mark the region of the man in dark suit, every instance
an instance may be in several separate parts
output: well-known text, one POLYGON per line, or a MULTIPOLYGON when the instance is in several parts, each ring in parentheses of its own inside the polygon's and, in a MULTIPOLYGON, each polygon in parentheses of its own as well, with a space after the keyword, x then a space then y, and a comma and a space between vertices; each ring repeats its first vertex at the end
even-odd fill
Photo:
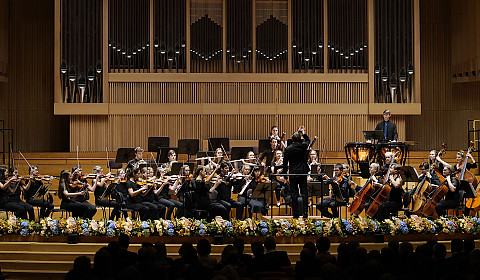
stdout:
POLYGON ((383 131, 385 140, 390 141, 397 141, 398 135, 397 131, 396 124, 390 121, 389 121, 391 114, 390 110, 386 109, 383 113, 383 115, 384 121, 378 123, 375 129, 375 130, 379 130, 383 131))
MULTIPOLYGON (((286 148, 283 161, 283 173, 298 174, 308 174, 309 168, 307 161, 308 153, 307 151, 310 144, 310 138, 305 134, 305 130, 302 128, 295 132, 292 136, 293 143, 286 148)), ((301 212, 305 219, 308 215, 308 209, 307 180, 307 176, 289 176, 291 191, 292 189, 292 202, 293 218, 298 218, 301 212), (298 203, 298 199, 301 195, 303 202, 302 208, 298 203)))

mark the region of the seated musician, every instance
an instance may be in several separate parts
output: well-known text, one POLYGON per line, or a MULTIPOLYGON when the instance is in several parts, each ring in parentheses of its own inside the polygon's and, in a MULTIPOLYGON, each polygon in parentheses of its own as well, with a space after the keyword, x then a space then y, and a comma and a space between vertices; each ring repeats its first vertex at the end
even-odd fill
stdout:
POLYGON ((7 179, 7 169, 1 165, 0 170, 0 208, 3 208, 15 213, 16 216, 23 219, 27 219, 27 212, 29 220, 35 220, 34 210, 33 207, 20 199, 20 195, 23 188, 24 190, 24 183, 18 175, 18 171, 15 167, 11 168, 9 175, 7 179))
POLYGON ((230 169, 230 165, 225 161, 220 164, 220 173, 215 183, 210 190, 212 193, 214 189, 217 191, 217 202, 221 203, 227 210, 228 215, 232 207, 236 207, 236 218, 241 220, 243 213, 243 209, 245 205, 242 202, 233 200, 231 197, 232 189, 232 177, 230 173, 229 175, 230 169))
MULTIPOLYGON (((473 168, 477 168, 477 164, 474 159, 472 155, 469 153, 465 154, 465 152, 461 150, 462 151, 457 152, 456 157, 457 164, 454 165, 454 171, 456 172, 461 171, 466 158, 468 158, 473 162, 471 163, 467 162, 466 169, 469 170, 473 168)), ((449 164, 444 161, 439 157, 441 156, 437 156, 438 161, 444 165, 444 166, 449 165, 449 164)))
POLYGON ((120 216, 120 209, 121 205, 117 201, 117 199, 114 200, 110 198, 117 198, 117 191, 114 189, 111 194, 111 195, 106 197, 102 197, 104 194, 107 188, 112 182, 109 178, 111 174, 110 172, 104 176, 103 172, 103 168, 99 166, 95 166, 92 173, 96 174, 96 178, 93 180, 92 187, 94 190, 95 200, 95 204, 99 206, 108 207, 112 207, 113 209, 110 214, 109 220, 114 220, 116 216, 118 219, 120 216))
POLYGON ((138 212, 141 220, 155 220, 159 218, 159 210, 157 205, 144 199, 145 192, 152 188, 146 184, 140 186, 137 182, 141 175, 139 168, 128 169, 126 187, 128 191, 129 195, 127 202, 127 207, 133 210, 138 212))
POLYGON ((135 150, 135 158, 129 161, 128 162, 125 170, 128 174, 128 170, 137 167, 138 169, 139 165, 138 163, 143 160, 143 154, 144 150, 140 147, 136 147, 135 150))
POLYGON ((350 165, 346 163, 344 163, 343 165, 342 163, 343 169, 342 173, 344 176, 348 181, 348 183, 351 188, 350 189, 350 196, 354 196, 355 195, 355 191, 353 190, 356 190, 360 188, 360 186, 356 184, 356 183, 352 181, 351 170, 350 165))
POLYGON ((48 217, 51 212, 54 208, 53 199, 50 193, 46 194, 48 197, 48 199, 42 198, 34 199, 36 194, 39 189, 43 187, 43 183, 42 180, 37 179, 34 177, 38 176, 38 167, 36 166, 29 167, 30 180, 26 183, 24 195, 25 197, 25 201, 29 204, 35 206, 40 207, 40 211, 39 218, 43 218, 48 217))
POLYGON ((446 210, 451 209, 455 209, 460 205, 461 199, 460 193, 458 188, 460 184, 458 180, 455 175, 455 171, 454 167, 450 165, 446 165, 443 170, 443 174, 446 179, 444 183, 448 186, 448 191, 445 196, 445 198, 439 201, 435 206, 436 213, 440 216, 444 216, 446 214, 446 210))
POLYGON ((88 201, 89 197, 89 192, 94 192, 94 190, 92 186, 87 182, 87 178, 88 178, 92 179, 91 175, 83 175, 82 170, 80 167, 75 166, 73 167, 72 168, 72 182, 82 185, 81 189, 85 189, 85 195, 81 196, 77 196, 73 198, 72 199, 85 205, 89 210, 89 214, 92 214, 92 218, 96 211, 96 207, 90 203, 88 201))
POLYGON ((427 162, 422 162, 419 166, 419 168, 421 172, 420 176, 418 178, 418 182, 422 182, 426 177, 426 181, 428 181, 433 188, 435 188, 439 186, 441 184, 440 179, 437 174, 429 172, 430 168, 430 164, 427 162))
POLYGON ((175 151, 173 150, 169 150, 167 155, 168 157, 168 162, 162 165, 161 167, 164 171, 165 175, 169 176, 172 175, 171 172, 172 164, 176 162, 177 162, 177 156, 175 151))
MULTIPOLYGON (((156 188, 154 189, 154 193, 156 197, 157 206, 159 206, 159 209, 165 207, 167 208, 166 215, 166 219, 171 219, 173 211, 177 208, 176 214, 177 218, 181 217, 183 212, 183 203, 177 200, 171 199, 170 191, 176 192, 177 186, 181 185, 181 178, 179 177, 173 183, 166 178, 164 178, 164 173, 165 169, 162 169, 158 172, 160 173, 159 178, 160 182, 156 184, 156 188)), ((154 181, 157 177, 153 177, 153 168, 149 178, 154 181)), ((163 215, 160 216, 163 217, 163 215)))
POLYGON ((443 165, 440 161, 436 160, 437 158, 437 151, 435 150, 431 150, 429 154, 429 160, 428 162, 430 166, 435 165, 433 166, 434 170, 432 172, 433 174, 435 170, 439 172, 439 174, 443 174, 443 170, 444 164, 443 165))
POLYGON ((203 210, 208 212, 208 216, 202 216, 197 217, 203 219, 207 218, 211 219, 217 216, 220 216, 227 221, 228 217, 227 210, 222 204, 215 202, 210 202, 210 189, 208 185, 212 179, 215 173, 214 170, 207 178, 207 168, 199 164, 196 169, 191 183, 195 194, 195 210, 203 210))
MULTIPOLYGON (((369 180, 371 180, 373 185, 376 191, 382 185, 381 182, 381 178, 379 177, 380 167, 378 163, 371 163, 369 169, 369 173, 370 175, 369 180)), ((358 189, 360 188, 356 188, 356 191, 360 190, 358 189)))
POLYGON ((128 190, 126 186, 126 182, 127 182, 126 178, 126 174, 124 170, 122 169, 118 169, 117 171, 117 175, 118 177, 116 181, 117 185, 117 187, 115 188, 119 194, 121 194, 123 199, 122 199, 125 205, 122 206, 126 206, 126 202, 129 196, 128 190))
POLYGON ((267 213, 268 205, 265 199, 263 198, 250 198, 251 195, 256 188, 259 183, 269 183, 270 181, 269 179, 263 176, 262 175, 262 171, 260 166, 254 166, 253 169, 251 181, 248 187, 247 191, 247 195, 249 199, 248 203, 250 208, 251 213, 255 213, 264 215, 267 213))
POLYGON ((258 164, 258 160, 256 159, 255 154, 253 151, 249 151, 246 156, 246 159, 243 159, 241 160, 244 165, 249 165, 253 166, 258 164))
POLYGON ((194 176, 190 173, 190 169, 189 165, 183 165, 180 169, 180 177, 181 181, 175 192, 180 201, 183 205, 183 216, 188 218, 192 218, 195 216, 194 209, 194 191, 191 185, 191 182, 194 176))
POLYGON ((224 154, 222 148, 217 148, 215 151, 213 159, 209 159, 209 162, 208 166, 210 170, 215 170, 220 164, 223 160, 225 155, 224 154))
POLYGON ((324 198, 316 204, 316 209, 319 210, 324 217, 331 218, 338 217, 339 214, 338 209, 339 206, 346 206, 350 192, 350 188, 347 178, 342 177, 343 168, 342 164, 337 163, 334 167, 334 177, 330 178, 326 175, 322 175, 325 180, 326 178, 325 185, 332 185, 331 196, 324 198), (327 209, 331 207, 331 214, 327 209))
POLYGON ((286 148, 286 141, 281 141, 281 137, 279 135, 279 130, 277 126, 272 126, 270 134, 268 138, 269 139, 276 139, 278 144, 278 142, 280 142, 282 150, 286 148))
MULTIPOLYGON (((281 206, 281 197, 283 197, 285 203, 289 203, 290 199, 289 192, 290 194, 289 186, 286 179, 282 176, 273 176, 270 178, 278 183, 275 189, 275 193, 277 202, 277 206, 281 206)), ((274 174, 278 174, 282 172, 283 160, 283 153, 281 150, 277 150, 271 164, 269 173, 274 174)))
MULTIPOLYGON (((391 214, 396 212, 402 209, 402 197, 404 192, 403 187, 404 183, 400 174, 403 168, 400 164, 394 163, 391 167, 390 175, 388 179, 390 183, 391 190, 387 197, 386 201, 382 203, 378 206, 378 210, 372 218, 382 221, 388 218, 391 214)), ((366 205, 365 209, 369 210, 366 205)))
POLYGON ((318 156, 316 151, 314 150, 310 150, 308 160, 308 164, 309 166, 313 165, 317 165, 318 163, 318 156))
MULTIPOLYGON (((85 200, 88 193, 88 189, 85 187, 85 183, 83 183, 78 180, 73 181, 74 175, 67 170, 63 170, 60 176, 59 188, 58 195, 61 200, 61 208, 71 212, 73 217, 78 217, 92 219, 96 212, 96 208, 85 200)), ((78 174, 81 174, 81 169, 75 167, 75 173, 77 178, 78 174)))
MULTIPOLYGON (((424 182, 424 180, 429 183, 430 183, 430 187, 426 190, 425 195, 428 192, 434 191, 441 183, 440 180, 437 175, 433 172, 429 172, 429 170, 430 166, 428 162, 422 162, 419 166, 419 168, 421 172, 420 176, 418 178, 418 183, 424 182)), ((406 208, 411 202, 412 197, 415 192, 417 192, 417 188, 419 185, 406 193, 403 198, 403 203, 406 208)))
POLYGON ((383 176, 387 174, 389 166, 393 159, 394 154, 391 152, 386 152, 385 155, 385 161, 380 171, 382 172, 379 174, 383 176))
POLYGON ((274 151, 278 150, 277 149, 278 140, 275 138, 270 138, 270 147, 268 148, 259 156, 258 161, 264 166, 270 166, 271 164, 272 159, 274 158, 274 151), (264 159, 266 159, 266 162, 263 162, 264 159))

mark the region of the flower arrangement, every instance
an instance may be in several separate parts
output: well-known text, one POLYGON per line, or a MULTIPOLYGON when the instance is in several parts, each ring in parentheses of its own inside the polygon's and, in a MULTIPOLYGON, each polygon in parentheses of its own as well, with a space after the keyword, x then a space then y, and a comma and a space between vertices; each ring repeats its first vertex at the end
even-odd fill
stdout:
POLYGON ((474 217, 452 218, 439 218, 434 220, 414 215, 407 218, 394 217, 380 222, 372 219, 361 217, 354 217, 350 219, 341 219, 337 218, 326 220, 302 219, 287 219, 265 220, 247 218, 243 220, 232 219, 228 221, 218 217, 210 221, 182 218, 170 220, 141 221, 128 218, 115 221, 111 220, 94 220, 68 217, 57 219, 45 218, 37 222, 19 219, 12 215, 7 218, 0 218, 0 235, 17 235, 26 236, 30 235, 51 236, 63 236, 71 234, 76 234, 84 236, 102 236, 115 237, 122 233, 132 236, 140 236, 147 237, 152 235, 161 236, 206 236, 220 234, 228 237, 245 236, 317 236, 338 235, 342 236, 365 235, 380 233, 392 235, 401 234, 433 234, 464 233, 475 234, 480 233, 480 219, 474 217))

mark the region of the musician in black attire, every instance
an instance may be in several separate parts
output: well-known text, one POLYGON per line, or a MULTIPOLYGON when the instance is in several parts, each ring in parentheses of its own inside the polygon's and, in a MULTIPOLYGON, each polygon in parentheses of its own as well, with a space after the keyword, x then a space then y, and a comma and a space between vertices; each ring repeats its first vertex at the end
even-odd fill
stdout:
MULTIPOLYGON (((307 160, 308 154, 308 148, 310 144, 310 138, 305 133, 305 129, 299 129, 299 131, 295 132, 292 136, 293 143, 286 148, 284 155, 282 173, 298 174, 307 174, 309 171, 307 160), (304 140, 302 142, 302 135, 304 140)), ((307 176, 290 176, 290 185, 291 189, 293 218, 298 218, 301 213, 305 219, 308 215, 308 204, 307 181, 307 176), (299 209, 298 200, 301 194, 303 201, 303 209, 299 209)))
POLYGON ((118 180, 115 182, 109 181, 110 172, 105 176, 103 176, 103 168, 99 166, 94 166, 93 173, 97 174, 97 177, 94 179, 93 184, 95 199, 95 204, 99 206, 106 207, 110 207, 114 209, 111 211, 109 219, 114 221, 115 217, 120 218, 120 209, 121 205, 118 200, 118 194, 116 189, 112 189, 111 194, 106 194, 105 192, 110 185, 111 184, 115 184, 111 187, 117 186, 118 180))
POLYGON ((159 218, 159 211, 157 205, 143 200, 143 196, 150 187, 145 184, 143 186, 139 186, 136 182, 140 176, 140 169, 135 168, 128 170, 127 175, 128 179, 126 185, 129 195, 127 203, 128 208, 133 210, 139 212, 141 220, 155 220, 159 218))
MULTIPOLYGON (((263 166, 271 166, 272 161, 274 157, 274 152, 277 148, 277 146, 278 140, 275 138, 270 138, 270 147, 268 148, 259 156, 258 161, 262 163, 263 166), (266 162, 264 163, 263 164, 263 159, 266 158, 266 162)), ((265 171, 268 172, 268 169, 265 171)))
MULTIPOLYGON (((393 213, 402 209, 402 197, 404 192, 403 187, 404 183, 400 175, 403 168, 400 164, 393 163, 391 167, 389 178, 391 190, 387 197, 387 200, 379 205, 378 209, 373 218, 382 221, 387 218, 393 213)), ((364 208, 367 210, 369 208, 364 208)))
POLYGON ((72 198, 70 199, 80 203, 86 207, 87 209, 83 217, 86 218, 92 219, 96 212, 97 212, 96 207, 96 206, 91 204, 88 202, 89 198, 89 191, 94 193, 94 190, 92 186, 87 182, 87 176, 82 175, 82 171, 81 167, 74 166, 73 168, 72 166, 72 182, 76 182, 75 181, 79 182, 84 185, 81 188, 85 190, 85 191, 84 195, 80 195, 72 198))
POLYGON ((375 130, 381 130, 384 134, 384 136, 385 140, 390 141, 397 141, 398 135, 397 131, 396 124, 390 121, 391 114, 390 110, 384 110, 383 115, 384 121, 379 122, 376 127, 375 130))
POLYGON ((242 219, 244 206, 246 206, 242 202, 233 200, 231 197, 232 189, 232 176, 229 174, 230 168, 229 164, 224 161, 220 165, 220 172, 219 176, 217 180, 212 188, 217 191, 217 202, 221 204, 226 208, 228 213, 230 213, 231 208, 234 207, 236 208, 236 219, 242 219))
MULTIPOLYGON (((215 202, 210 202, 209 191, 210 189, 207 184, 209 184, 213 176, 214 172, 205 179, 206 175, 206 168, 200 164, 195 171, 193 178, 191 183, 195 193, 195 209, 207 211, 210 219, 214 217, 219 216, 226 220, 228 219, 228 213, 226 208, 222 204, 215 202)), ((201 214, 198 218, 207 218, 207 216, 201 214)))
POLYGON ((440 200, 435 206, 436 213, 440 216, 446 215, 446 210, 451 209, 455 209, 460 205, 461 199, 459 188, 459 182, 455 175, 454 171, 454 167, 450 165, 446 165, 444 168, 443 173, 446 179, 445 184, 447 184, 448 190, 446 194, 444 199, 440 200))
POLYGON ((16 216, 23 219, 27 219, 27 212, 29 220, 35 220, 34 211, 33 207, 20 199, 20 195, 23 187, 23 182, 18 177, 18 170, 14 168, 10 170, 10 177, 8 180, 6 177, 6 171, 7 171, 5 167, 0 167, 0 207, 8 210, 14 212, 16 216))
POLYGON ((133 160, 128 161, 127 165, 125 169, 128 174, 128 170, 130 170, 136 167, 138 168, 139 167, 137 163, 138 162, 142 160, 143 160, 143 154, 144 150, 140 147, 136 147, 135 150, 135 158, 131 159, 133 160))
POLYGON ((433 167, 432 172, 433 173, 435 173, 435 170, 439 172, 439 174, 443 174, 443 172, 444 164, 437 160, 437 151, 435 150, 431 150, 429 154, 429 159, 428 163, 433 167))
POLYGON ((183 165, 180 169, 180 173, 179 173, 181 180, 181 184, 177 190, 177 196, 179 200, 183 205, 183 215, 188 218, 192 218, 195 217, 194 208, 194 190, 191 185, 192 180, 193 176, 190 172, 190 168, 189 165, 183 165))
POLYGON ((58 195, 61 200, 60 208, 64 209, 71 212, 73 217, 78 217, 92 219, 96 212, 96 208, 90 204, 85 200, 85 195, 89 192, 80 182, 75 188, 72 184, 73 175, 67 169, 61 172, 60 178, 58 195))
POLYGON ((435 188, 441 185, 440 179, 437 174, 436 174, 433 172, 429 172, 430 166, 428 162, 422 162, 419 166, 419 168, 421 172, 420 176, 418 178, 418 182, 422 182, 424 179, 429 182, 432 187, 435 188))
POLYGON ((29 167, 30 180, 26 183, 25 190, 24 194, 25 200, 29 205, 40 207, 40 211, 39 218, 43 218, 48 217, 51 212, 54 208, 52 195, 48 193, 43 197, 47 196, 48 200, 43 198, 35 199, 34 198, 39 189, 43 187, 43 183, 42 180, 37 179, 34 177, 38 176, 38 167, 36 166, 29 167))
POLYGON ((323 182, 326 185, 331 185, 332 190, 330 197, 326 197, 316 204, 316 209, 319 210, 324 217, 330 218, 339 217, 338 207, 342 206, 346 206, 349 196, 351 189, 348 179, 344 176, 342 176, 343 170, 343 165, 338 163, 334 167, 334 177, 330 178, 325 174, 323 178, 327 180, 323 182), (328 212, 328 208, 331 208, 332 213, 328 212))

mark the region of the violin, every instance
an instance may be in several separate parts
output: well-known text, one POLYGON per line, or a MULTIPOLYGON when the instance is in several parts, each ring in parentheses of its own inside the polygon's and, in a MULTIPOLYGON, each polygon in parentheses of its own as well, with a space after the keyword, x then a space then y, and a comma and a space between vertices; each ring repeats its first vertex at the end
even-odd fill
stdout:
POLYGON ((69 183, 70 187, 75 188, 80 188, 85 186, 85 183, 82 182, 78 180, 74 180, 76 181, 73 181, 69 183))
POLYGON ((266 176, 262 175, 254 180, 257 182, 260 183, 269 183, 270 181, 266 176))

